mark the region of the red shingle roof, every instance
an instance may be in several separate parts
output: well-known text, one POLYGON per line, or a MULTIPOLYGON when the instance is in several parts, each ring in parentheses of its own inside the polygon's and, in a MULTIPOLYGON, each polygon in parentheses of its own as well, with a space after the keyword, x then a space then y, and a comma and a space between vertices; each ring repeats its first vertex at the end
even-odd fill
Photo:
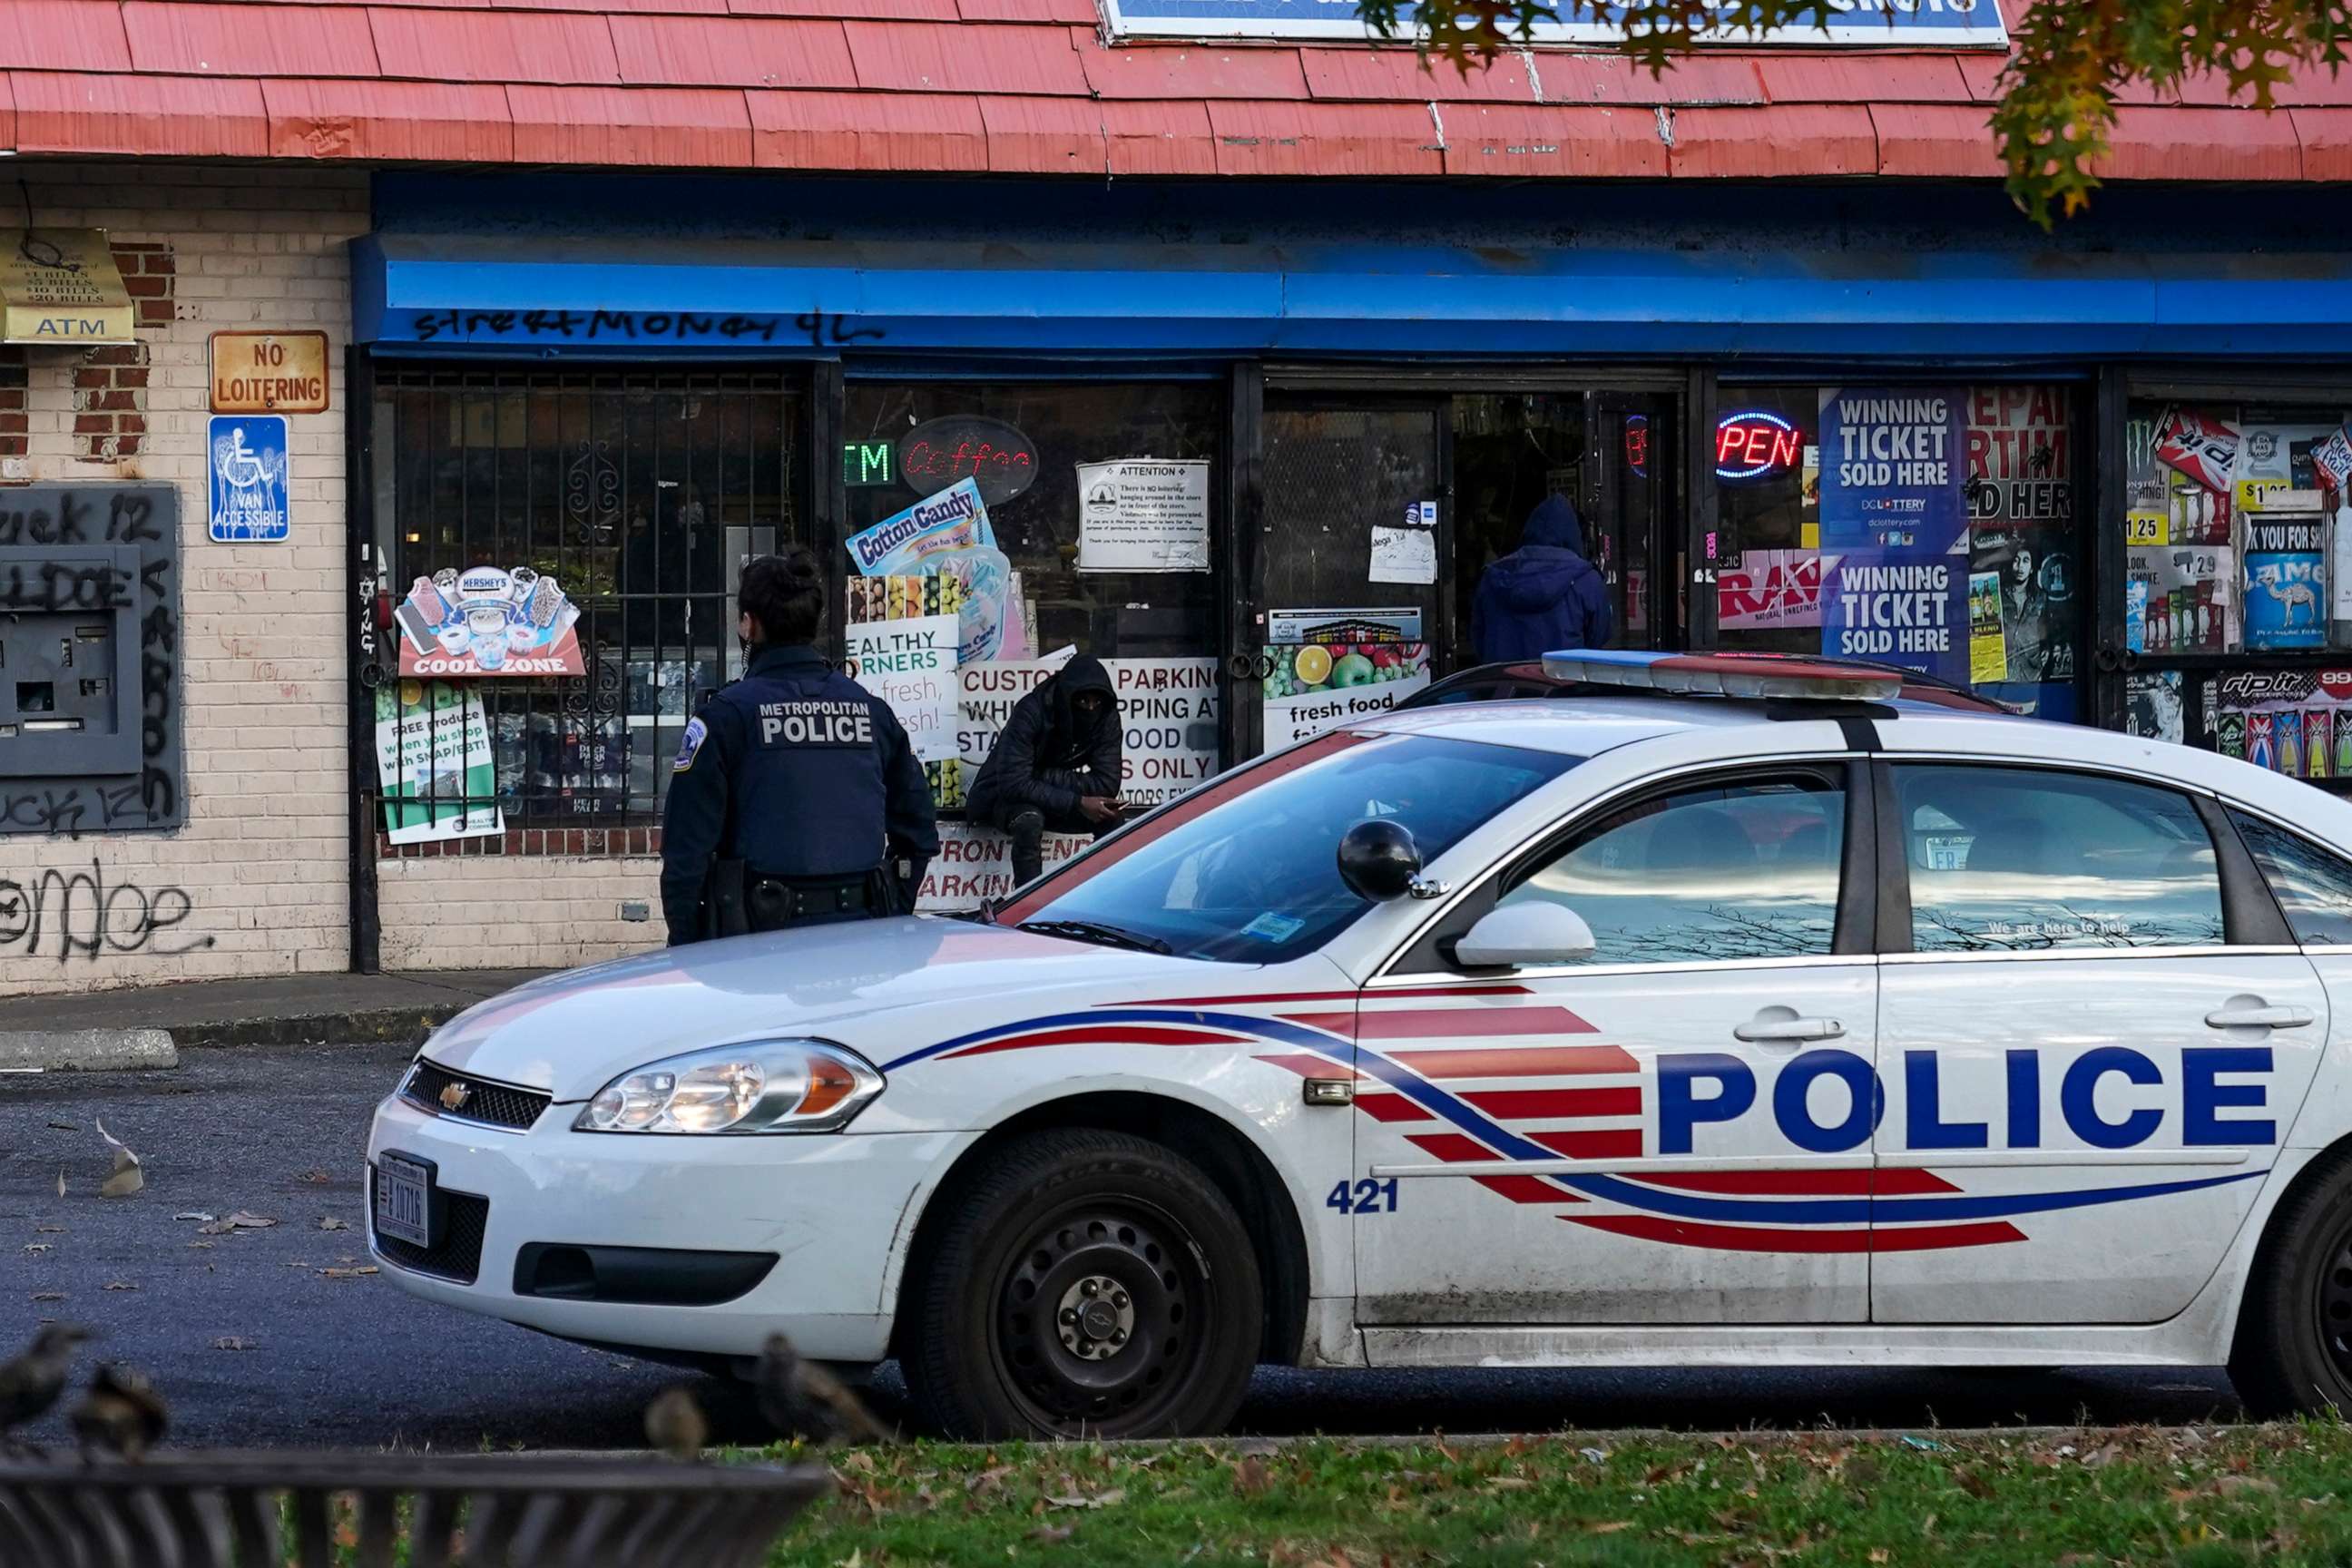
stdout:
MULTIPOLYGON (((1101 43, 1090 0, 58 0, 0 3, 0 144, 28 152, 339 160, 1157 175, 1458 175, 1720 178, 1863 176, 1996 178, 2000 171, 1984 124, 2002 63, 1998 57, 1912 51, 1708 54, 1657 78, 1613 54, 1515 50, 1481 73, 1423 68, 1410 49, 1296 44, 1101 43)), ((2231 104, 2223 82, 2196 79, 2174 94, 2130 93, 2104 174, 2112 178, 2330 182, 2352 178, 2352 73, 2300 72, 2268 117, 2231 104)))

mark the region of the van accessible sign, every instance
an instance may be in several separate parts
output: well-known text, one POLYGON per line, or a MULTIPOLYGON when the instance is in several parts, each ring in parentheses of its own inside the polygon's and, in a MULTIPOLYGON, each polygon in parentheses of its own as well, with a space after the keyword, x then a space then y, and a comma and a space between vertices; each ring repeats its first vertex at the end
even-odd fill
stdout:
MULTIPOLYGON (((1706 41, 1733 47, 1923 47, 2006 49, 2008 39, 1997 0, 1825 0, 1827 31, 1808 24, 1758 32, 1724 29, 1706 41)), ((1101 0, 1113 37, 1229 37, 1380 40, 1357 16, 1355 0, 1101 0)), ((1537 44, 1592 46, 1620 44, 1624 37, 1622 7, 1599 0, 1554 0, 1553 19, 1536 24, 1531 37, 1537 44)), ((1398 40, 1410 39, 1416 26, 1416 5, 1406 0, 1398 5, 1398 40)))

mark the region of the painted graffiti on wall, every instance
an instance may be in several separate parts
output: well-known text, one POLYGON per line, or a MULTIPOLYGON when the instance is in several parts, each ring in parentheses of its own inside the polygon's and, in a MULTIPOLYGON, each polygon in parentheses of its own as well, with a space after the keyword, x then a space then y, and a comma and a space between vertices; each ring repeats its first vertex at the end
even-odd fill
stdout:
POLYGON ((135 771, 11 775, 0 747, 0 834, 78 837, 83 833, 176 827, 185 820, 179 690, 180 623, 177 491, 167 485, 75 484, 24 487, 0 500, 0 637, 47 636, 34 617, 130 611, 137 639, 139 760, 135 771), (93 546, 136 551, 136 573, 90 563, 93 546))
POLYGON ((176 931, 194 912, 190 894, 177 886, 149 887, 131 880, 110 881, 100 860, 93 856, 88 871, 48 869, 16 879, 0 877, 0 956, 54 957, 61 965, 76 958, 95 961, 103 955, 173 956, 211 947, 216 938, 176 931))

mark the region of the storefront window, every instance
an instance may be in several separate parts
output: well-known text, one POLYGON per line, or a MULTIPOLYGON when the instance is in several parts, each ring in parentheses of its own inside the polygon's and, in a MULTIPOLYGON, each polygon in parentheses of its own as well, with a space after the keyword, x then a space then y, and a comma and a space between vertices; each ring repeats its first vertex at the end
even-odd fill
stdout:
POLYGON ((2340 721, 2352 679, 2323 665, 2330 650, 2352 649, 2352 444, 2338 404, 2139 401, 2127 410, 2123 518, 2126 723, 2132 731, 2157 738, 2193 741, 2300 778, 2334 782, 2352 771, 2352 736, 2340 721), (2192 688, 2174 662, 2226 658, 2231 664, 2192 688))
MULTIPOLYGON (((956 812, 1013 705, 1073 652, 1104 658, 1116 683, 1124 722, 1125 799, 1137 805, 1159 803, 1211 775, 1222 762, 1218 641, 1230 569, 1211 545, 1223 508, 1224 394, 1210 384, 852 384, 847 391, 842 459, 848 507, 840 560, 849 583, 838 614, 854 663, 860 648, 882 646, 887 622, 957 616, 952 694, 943 690, 935 725, 914 685, 905 701, 883 689, 917 742, 943 811, 956 812)), ((1000 842, 955 835, 927 898, 943 906, 1004 890, 1000 842)))
POLYGON ((394 622, 378 655, 380 752, 386 725, 432 731, 396 743, 431 758, 424 782, 382 780, 385 793, 431 796, 436 805, 388 807, 394 837, 472 837, 496 819, 509 826, 656 816, 683 728, 705 695, 740 671, 730 598, 741 558, 797 538, 799 387, 779 372, 598 373, 385 369, 378 371, 373 434, 377 537, 391 568, 384 596, 394 622), (450 795, 471 800, 492 779, 495 812, 454 816, 440 805, 450 795))
POLYGON ((2076 398, 2063 385, 2002 384, 1978 386, 1725 387, 1712 443, 1717 500, 1716 528, 1706 542, 1717 567, 1718 642, 1725 647, 1861 658, 1912 668, 2053 719, 2072 719, 2087 595, 2074 527, 2076 398))

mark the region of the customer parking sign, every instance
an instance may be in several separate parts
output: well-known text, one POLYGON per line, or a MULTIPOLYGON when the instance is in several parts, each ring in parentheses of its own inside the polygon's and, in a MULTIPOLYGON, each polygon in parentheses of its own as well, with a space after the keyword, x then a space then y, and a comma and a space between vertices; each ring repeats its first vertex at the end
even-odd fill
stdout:
POLYGON ((289 461, 286 418, 282 416, 214 416, 209 424, 210 493, 210 538, 216 542, 282 542, 289 533, 289 461))

